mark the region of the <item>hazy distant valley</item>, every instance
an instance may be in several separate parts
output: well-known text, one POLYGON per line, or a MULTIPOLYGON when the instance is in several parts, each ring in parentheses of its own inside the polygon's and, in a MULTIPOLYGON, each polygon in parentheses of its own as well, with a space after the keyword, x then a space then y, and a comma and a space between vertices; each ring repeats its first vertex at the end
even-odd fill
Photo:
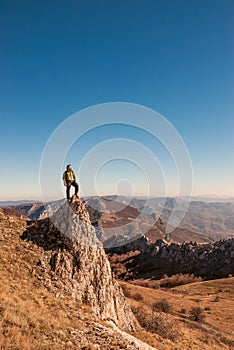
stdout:
MULTIPOLYGON (((172 231, 169 236, 165 234, 166 224, 174 208, 176 202, 174 198, 151 198, 147 200, 135 197, 131 199, 123 196, 112 196, 98 197, 96 196, 83 199, 84 200, 92 222, 95 227, 98 238, 101 240, 105 247, 109 247, 121 245, 138 238, 144 234, 153 241, 163 238, 167 238, 180 243, 193 241, 200 242, 214 242, 218 240, 234 237, 234 202, 230 201, 217 201, 213 198, 211 202, 197 200, 191 201, 186 214, 179 226, 172 231)), ((23 203, 14 205, 14 202, 4 203, 4 205, 9 204, 21 214, 32 219, 43 219, 53 214, 59 207, 64 200, 47 203, 45 206, 41 203, 23 203)), ((183 199, 179 199, 180 207, 187 204, 183 199)))

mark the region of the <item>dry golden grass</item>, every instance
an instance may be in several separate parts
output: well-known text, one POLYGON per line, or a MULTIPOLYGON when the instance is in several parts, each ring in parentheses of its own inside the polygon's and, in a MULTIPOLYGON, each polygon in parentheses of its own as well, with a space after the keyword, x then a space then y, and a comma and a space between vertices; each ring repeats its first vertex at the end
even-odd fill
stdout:
MULTIPOLYGON (((65 348, 67 341, 71 338, 70 333, 74 328, 82 330, 83 326, 79 316, 85 314, 84 306, 78 305, 74 300, 62 300, 57 298, 40 285, 38 278, 33 273, 32 266, 34 266, 38 258, 38 252, 25 242, 20 240, 19 235, 25 227, 25 221, 13 219, 9 221, 2 217, 0 219, 0 323, 0 349, 5 350, 12 349, 16 350, 47 349, 58 349, 65 348)), ((81 348, 72 343, 75 349, 81 348)))
POLYGON ((70 318, 65 307, 64 300, 56 300, 48 293, 43 289, 33 287, 33 285, 18 286, 13 282, 8 283, 2 275, 0 279, 1 287, 0 293, 1 305, 1 317, 0 326, 1 330, 0 345, 0 349, 48 349, 48 345, 52 349, 58 349, 62 347, 70 336, 70 331, 75 328, 82 330, 83 326, 76 313, 80 306, 73 304, 69 301, 69 309, 73 311, 70 318))
POLYGON ((162 300, 166 300, 173 311, 166 315, 168 320, 168 332, 171 330, 170 323, 173 327, 176 323, 177 331, 179 336, 173 341, 169 339, 164 335, 163 337, 158 334, 153 334, 145 329, 138 333, 139 338, 157 348, 167 350, 184 349, 197 350, 202 349, 207 350, 234 349, 234 317, 233 313, 234 307, 234 278, 199 282, 176 287, 171 289, 161 289, 156 287, 154 281, 148 281, 147 288, 138 284, 145 284, 147 281, 136 281, 131 283, 121 282, 128 294, 128 300, 131 306, 136 309, 142 310, 142 318, 146 313, 145 307, 148 307, 148 312, 152 312, 153 305, 162 300), (201 319, 200 322, 194 322, 190 314, 193 307, 200 308, 205 316, 204 320, 201 319), (143 299, 141 301, 137 301, 129 297, 137 293, 141 294, 143 299), (149 288, 150 285, 155 288, 149 288))
POLYGON ((96 343, 100 345, 98 349, 109 350, 111 346, 108 344, 113 344, 113 349, 124 349, 127 342, 118 335, 110 334, 104 330, 96 332, 93 329, 97 323, 105 325, 105 323, 95 318, 93 313, 88 306, 77 302, 68 295, 56 297, 56 292, 52 289, 45 289, 43 278, 37 271, 37 263, 41 253, 40 248, 32 243, 19 239, 27 224, 24 219, 4 215, 0 208, 0 350, 60 350, 64 349, 81 350, 88 350, 97 349, 95 345, 96 343))
MULTIPOLYGON (((125 343, 118 336, 114 337, 106 333, 95 335, 93 329, 95 322, 94 317, 89 308, 76 302, 68 296, 57 298, 55 294, 44 288, 43 283, 43 277, 39 275, 36 266, 37 262, 40 257, 40 248, 19 238, 26 226, 25 219, 6 217, 0 212, 0 350, 27 350, 94 349, 94 343, 99 342, 101 349, 126 349, 125 343)), ((148 343, 160 350, 177 350, 181 349, 200 350, 210 350, 231 349, 231 342, 233 338, 234 319, 232 314, 234 299, 234 278, 196 283, 181 286, 168 290, 161 289, 152 281, 148 281, 149 286, 159 288, 154 289, 128 283, 123 283, 129 291, 130 295, 142 294, 143 300, 128 299, 131 306, 143 310, 150 315, 152 305, 163 299, 167 300, 172 309, 172 313, 160 313, 162 326, 160 335, 143 329, 133 334, 143 341, 148 343), (198 306, 205 310, 206 317, 204 322, 194 322, 189 319, 189 311, 193 306, 198 306), (176 332, 177 337, 168 339, 164 334, 168 331, 176 332), (180 312, 183 307, 184 313, 180 312)), ((140 284, 140 280, 135 282, 140 284)))

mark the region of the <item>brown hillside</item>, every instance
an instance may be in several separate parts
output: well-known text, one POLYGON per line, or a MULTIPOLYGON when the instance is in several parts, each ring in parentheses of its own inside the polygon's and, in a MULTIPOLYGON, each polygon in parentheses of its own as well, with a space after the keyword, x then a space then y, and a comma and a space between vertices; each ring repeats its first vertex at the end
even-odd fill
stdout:
MULTIPOLYGON (((22 240, 21 236, 24 232, 28 232, 30 226, 26 220, 12 215, 5 215, 0 208, 0 328, 0 350, 22 350, 73 349, 77 350, 86 349, 126 349, 136 350, 143 347, 151 349, 135 338, 121 330, 110 322, 101 320, 87 303, 79 301, 61 289, 63 277, 51 273, 51 279, 45 274, 46 264, 42 254, 48 255, 50 250, 45 251, 43 246, 32 240, 26 239, 22 240)), ((41 234, 41 240, 46 224, 42 220, 39 224, 40 228, 38 240, 41 234)), ((55 239, 49 243, 54 246, 53 251, 55 253, 55 239)), ((59 272, 64 271, 61 264, 59 272)), ((34 235, 37 229, 34 228, 34 235)), ((89 276, 85 276, 88 281, 89 276)), ((86 264, 88 268, 88 259, 86 264)), ((106 292, 108 293, 108 286, 106 292)))
POLYGON ((154 335, 146 329, 139 332, 139 337, 143 340, 148 342, 160 350, 172 350, 176 349, 191 350, 226 350, 230 350, 234 348, 234 317, 233 313, 234 305, 234 278, 192 283, 170 289, 164 289, 159 286, 160 281, 140 280, 130 283, 122 282, 125 292, 132 307, 139 316, 144 319, 144 315, 148 313, 152 323, 152 310, 154 305, 160 309, 156 312, 162 323, 163 327, 158 326, 156 333, 154 335), (196 321, 191 317, 190 313, 193 308, 200 309, 203 316, 202 320, 196 321), (165 311, 161 311, 164 305, 165 311))

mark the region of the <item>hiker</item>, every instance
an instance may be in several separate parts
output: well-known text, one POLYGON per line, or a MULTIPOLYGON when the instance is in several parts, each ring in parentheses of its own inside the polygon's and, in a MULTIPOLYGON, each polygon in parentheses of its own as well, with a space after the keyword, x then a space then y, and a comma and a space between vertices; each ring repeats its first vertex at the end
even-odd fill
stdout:
POLYGON ((71 164, 68 164, 66 168, 67 169, 63 174, 63 176, 64 186, 68 187, 66 189, 66 194, 68 202, 70 199, 70 189, 72 185, 75 189, 75 195, 77 195, 79 190, 79 186, 76 180, 76 176, 72 168, 71 164))

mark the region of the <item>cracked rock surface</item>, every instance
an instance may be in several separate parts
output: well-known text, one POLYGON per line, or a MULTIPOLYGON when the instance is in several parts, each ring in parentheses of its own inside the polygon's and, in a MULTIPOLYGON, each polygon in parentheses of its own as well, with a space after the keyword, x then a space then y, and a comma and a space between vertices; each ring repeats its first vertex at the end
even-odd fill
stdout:
POLYGON ((53 215, 51 219, 47 218, 42 220, 34 221, 29 221, 27 227, 22 236, 22 238, 37 244, 40 248, 40 255, 37 264, 41 279, 47 288, 56 289, 57 296, 67 295, 90 306, 98 318, 106 320, 111 320, 119 327, 125 330, 134 330, 137 324, 130 308, 127 304, 121 288, 115 279, 111 270, 110 265, 102 245, 96 236, 94 227, 90 224, 89 215, 84 205, 78 197, 74 195, 70 203, 65 202, 53 215))

